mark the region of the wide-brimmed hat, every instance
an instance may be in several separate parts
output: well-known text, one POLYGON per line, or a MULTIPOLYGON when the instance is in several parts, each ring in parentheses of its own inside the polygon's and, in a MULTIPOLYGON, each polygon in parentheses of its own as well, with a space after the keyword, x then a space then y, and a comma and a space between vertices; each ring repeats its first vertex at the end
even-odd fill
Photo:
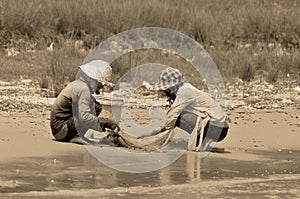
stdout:
POLYGON ((165 90, 170 88, 181 84, 185 82, 184 81, 182 73, 177 69, 170 67, 169 67, 162 71, 162 72, 159 78, 159 83, 154 84, 151 89, 153 90, 157 90, 157 91, 161 90, 165 90))
POLYGON ((108 62, 106 62, 102 60, 94 60, 92 61, 87 63, 80 66, 79 66, 82 71, 89 77, 98 81, 104 84, 111 84, 110 81, 111 81, 112 69, 108 62))

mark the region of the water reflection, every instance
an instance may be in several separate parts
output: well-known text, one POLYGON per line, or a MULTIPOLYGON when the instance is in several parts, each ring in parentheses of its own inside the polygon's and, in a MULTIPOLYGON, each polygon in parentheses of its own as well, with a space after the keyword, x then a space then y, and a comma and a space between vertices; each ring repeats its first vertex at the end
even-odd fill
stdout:
POLYGON ((24 159, 9 163, 0 164, 0 180, 2 184, 13 181, 19 184, 14 187, 2 186, 0 188, 0 192, 13 192, 50 190, 71 189, 93 189, 118 187, 141 186, 159 186, 194 182, 194 179, 200 179, 200 160, 196 153, 188 153, 182 157, 173 164, 165 168, 158 171, 137 174, 122 172, 112 169, 100 163, 96 160, 88 153, 81 154, 56 157, 24 159))
POLYGON ((201 180, 215 180, 232 179, 236 177, 268 177, 268 175, 281 174, 300 173, 298 166, 299 162, 300 152, 294 152, 291 154, 283 151, 281 154, 275 153, 270 153, 271 158, 264 161, 237 161, 228 159, 216 158, 211 158, 199 159, 198 153, 191 152, 187 152, 171 165, 158 171, 137 174, 121 172, 110 168, 102 164, 96 160, 87 152, 80 154, 76 154, 65 156, 20 159, 12 162, 2 162, 0 165, 0 193, 11 192, 44 191, 55 191, 65 189, 69 190, 88 189, 110 188, 135 186, 154 187, 168 185, 191 183, 195 183, 201 180), (282 156, 291 159, 295 161, 283 161, 282 156))
POLYGON ((200 180, 200 170, 201 160, 198 153, 191 152, 187 152, 186 155, 186 171, 188 175, 189 180, 192 182, 194 182, 194 179, 200 180))

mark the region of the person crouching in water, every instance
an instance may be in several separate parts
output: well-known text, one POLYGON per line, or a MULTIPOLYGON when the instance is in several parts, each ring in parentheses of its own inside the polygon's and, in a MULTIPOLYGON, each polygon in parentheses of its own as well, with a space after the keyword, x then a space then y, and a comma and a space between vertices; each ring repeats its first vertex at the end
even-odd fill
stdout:
POLYGON ((168 98, 169 103, 171 104, 170 108, 167 112, 166 120, 164 125, 154 130, 151 134, 152 135, 177 127, 182 129, 191 134, 195 127, 197 119, 197 117, 205 118, 210 117, 209 121, 205 127, 203 136, 202 151, 223 152, 224 149, 210 146, 213 142, 221 142, 227 135, 229 127, 227 122, 225 120, 226 116, 221 106, 213 100, 209 94, 199 90, 190 84, 184 81, 182 73, 179 70, 169 67, 162 71, 159 80, 159 84, 154 86, 152 89, 159 91, 164 91, 164 92, 168 98))
POLYGON ((111 78, 112 69, 107 62, 100 60, 95 60, 80 66, 76 76, 76 80, 68 84, 60 93, 52 106, 51 111, 50 124, 52 133, 56 141, 67 142, 82 144, 82 139, 84 139, 84 135, 88 129, 91 129, 102 132, 106 127, 114 130, 118 127, 116 123, 110 119, 106 118, 98 118, 99 115, 102 109, 101 105, 92 95, 104 84, 109 82, 111 78))

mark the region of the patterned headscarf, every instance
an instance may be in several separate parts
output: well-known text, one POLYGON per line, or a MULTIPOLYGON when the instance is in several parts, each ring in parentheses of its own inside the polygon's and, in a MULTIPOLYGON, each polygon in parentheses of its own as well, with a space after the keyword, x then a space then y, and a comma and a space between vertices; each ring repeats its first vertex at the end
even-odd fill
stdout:
POLYGON ((165 90, 167 89, 181 84, 185 82, 184 81, 182 73, 177 69, 170 67, 169 67, 162 71, 162 72, 159 78, 159 83, 154 85, 152 88, 154 90, 165 90))

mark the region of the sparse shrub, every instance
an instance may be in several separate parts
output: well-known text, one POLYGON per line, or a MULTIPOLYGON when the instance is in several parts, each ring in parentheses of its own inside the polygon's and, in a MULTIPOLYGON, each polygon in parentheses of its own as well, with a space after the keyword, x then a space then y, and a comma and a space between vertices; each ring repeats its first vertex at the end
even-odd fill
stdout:
POLYGON ((46 76, 42 77, 39 83, 40 87, 40 88, 45 89, 49 89, 50 87, 49 82, 46 76))
POLYGON ((266 81, 269 83, 276 83, 278 79, 278 75, 279 71, 275 69, 271 70, 268 72, 267 78, 266 76, 266 81))
POLYGON ((254 77, 254 73, 253 66, 251 64, 247 64, 244 66, 242 66, 242 69, 240 73, 240 78, 244 81, 249 81, 253 79, 254 77))

